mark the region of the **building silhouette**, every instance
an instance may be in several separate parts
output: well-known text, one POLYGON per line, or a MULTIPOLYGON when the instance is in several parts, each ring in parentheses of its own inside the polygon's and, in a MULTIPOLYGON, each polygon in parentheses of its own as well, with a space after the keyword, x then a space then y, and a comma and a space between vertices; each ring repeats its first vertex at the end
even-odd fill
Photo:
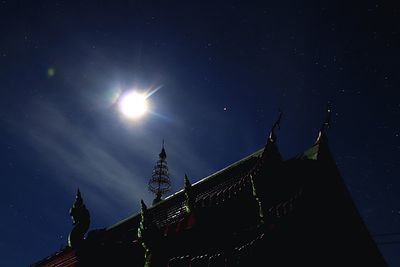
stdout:
POLYGON ((209 176, 192 184, 187 176, 183 177, 183 189, 164 199, 156 194, 157 201, 149 208, 141 201, 141 211, 107 228, 91 231, 86 235, 89 217, 79 191, 73 207, 70 212, 73 219, 73 228, 69 245, 52 255, 31 266, 216 266, 387 266, 356 208, 329 150, 328 141, 325 131, 329 121, 323 123, 316 141, 310 148, 292 158, 284 160, 280 154, 276 142, 275 130, 279 125, 279 119, 274 125, 265 146, 244 158, 209 176))

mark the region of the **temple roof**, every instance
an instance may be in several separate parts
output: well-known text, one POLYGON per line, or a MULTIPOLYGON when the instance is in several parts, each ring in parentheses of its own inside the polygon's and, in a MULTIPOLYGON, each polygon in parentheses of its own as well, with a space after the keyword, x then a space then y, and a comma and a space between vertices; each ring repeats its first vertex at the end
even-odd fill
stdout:
MULTIPOLYGON (((204 203, 219 197, 224 194, 225 195, 239 187, 243 187, 243 184, 250 188, 249 175, 256 170, 260 169, 260 165, 272 159, 272 162, 282 161, 281 157, 274 141, 276 141, 268 139, 267 144, 263 147, 257 150, 251 154, 238 161, 233 163, 222 169, 192 184, 192 191, 196 205, 204 205, 204 203)), ((184 189, 181 190, 167 197, 163 200, 149 208, 153 216, 153 221, 158 227, 162 227, 166 225, 171 224, 183 217, 185 213, 185 209, 184 205, 185 199, 184 189)), ((107 228, 106 231, 111 232, 115 235, 116 232, 121 232, 132 231, 132 234, 137 228, 140 221, 140 213, 137 213, 107 228)), ((308 159, 308 150, 302 154, 308 159)), ((294 158, 284 162, 290 163, 298 158, 294 158)), ((288 197, 284 193, 281 198, 288 197)), ((314 145, 310 150, 315 150, 314 145)), ((287 191, 290 195, 293 192, 287 191)))
MULTIPOLYGON (((196 207, 205 207, 220 202, 243 189, 252 191, 250 177, 256 175, 261 171, 263 187, 270 187, 267 189, 271 204, 270 209, 272 213, 281 205, 287 202, 291 202, 295 197, 301 193, 306 182, 310 168, 313 162, 320 158, 321 151, 330 151, 320 148, 327 147, 325 132, 320 132, 320 135, 313 146, 298 155, 287 160, 283 160, 276 145, 276 136, 267 139, 266 145, 249 155, 206 177, 193 183, 191 189, 191 193, 196 207), (270 169, 274 169, 279 164, 279 172, 272 175, 268 173, 270 169), (305 161, 310 162, 305 165, 305 161)), ((185 205, 186 197, 184 187, 182 189, 164 199, 148 208, 152 215, 152 221, 160 229, 166 226, 171 225, 181 220, 185 217, 185 205)), ((118 241, 136 238, 137 231, 141 218, 140 211, 100 231, 101 239, 118 241)), ((96 230, 89 233, 88 238, 96 237, 96 230)))
MULTIPOLYGON (((275 130, 279 129, 282 113, 280 112, 264 147, 212 174, 191 184, 189 178, 185 175, 182 189, 162 200, 160 198, 148 209, 142 200, 142 211, 120 221, 109 227, 89 232, 85 243, 89 246, 114 246, 120 244, 139 245, 143 240, 143 231, 147 232, 146 236, 153 235, 173 240, 178 232, 181 238, 187 236, 200 238, 205 233, 215 230, 209 237, 219 235, 222 231, 235 240, 238 252, 263 239, 265 232, 273 234, 275 228, 279 229, 270 238, 271 243, 281 227, 289 232, 294 230, 298 237, 302 237, 303 231, 317 233, 314 240, 319 240, 319 233, 327 227, 336 229, 330 239, 342 244, 344 239, 350 242, 346 233, 351 233, 352 238, 364 246, 365 251, 378 251, 363 222, 340 175, 330 151, 326 131, 330 123, 331 110, 327 109, 327 118, 322 124, 316 142, 306 150, 291 158, 283 160, 277 146, 275 130), (247 238, 249 242, 239 243, 247 238)), ((166 156, 164 141, 160 155, 160 161, 165 160, 166 156)), ((211 253, 210 247, 198 248, 211 253)), ((196 254, 194 258, 202 259, 204 255, 196 254)), ((226 247, 221 242, 220 249, 226 247)), ((218 243, 218 237, 212 240, 218 243)), ((379 252, 376 258, 380 262, 379 252)))

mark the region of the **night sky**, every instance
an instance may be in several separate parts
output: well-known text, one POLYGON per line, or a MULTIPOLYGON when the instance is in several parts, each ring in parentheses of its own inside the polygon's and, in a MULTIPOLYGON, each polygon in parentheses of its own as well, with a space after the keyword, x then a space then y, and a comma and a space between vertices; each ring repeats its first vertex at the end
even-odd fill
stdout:
POLYGON ((68 211, 72 204, 78 186, 91 215, 91 229, 106 227, 138 211, 141 198, 150 203, 154 197, 147 191, 147 183, 164 139, 174 192, 182 188, 184 173, 194 182, 242 158, 263 146, 280 108, 284 113, 278 136, 278 146, 285 159, 290 158, 311 146, 315 140, 328 103, 333 109, 331 127, 328 131, 330 146, 339 169, 365 222, 390 266, 400 266, 400 10, 394 3, 377 1, 355 6, 334 1, 322 3, 312 8, 289 2, 263 1, 259 3, 247 1, 206 2, 178 1, 15 1, 0 1, 0 174, 1 201, 0 246, 2 266, 26 266, 47 256, 65 245, 72 224, 68 211), (143 91, 161 88, 148 98, 150 111, 138 120, 129 120, 120 113, 115 101, 120 93, 133 88, 143 91))

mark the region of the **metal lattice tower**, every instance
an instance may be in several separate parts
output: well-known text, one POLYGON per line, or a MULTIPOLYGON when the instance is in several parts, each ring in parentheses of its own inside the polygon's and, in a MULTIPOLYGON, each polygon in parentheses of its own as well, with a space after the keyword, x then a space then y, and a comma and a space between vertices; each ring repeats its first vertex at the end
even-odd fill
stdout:
POLYGON ((153 170, 151 179, 149 181, 149 191, 150 191, 155 194, 155 198, 153 202, 153 204, 154 204, 160 201, 163 194, 167 193, 170 190, 171 186, 171 182, 169 176, 169 172, 166 159, 167 157, 164 147, 164 140, 163 142, 162 149, 159 155, 159 159, 156 163, 153 170))

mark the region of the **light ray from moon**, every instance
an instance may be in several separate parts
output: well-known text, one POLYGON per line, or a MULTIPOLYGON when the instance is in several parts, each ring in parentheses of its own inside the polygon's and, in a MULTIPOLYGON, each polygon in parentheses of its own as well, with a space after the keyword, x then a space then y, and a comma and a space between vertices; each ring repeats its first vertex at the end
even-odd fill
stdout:
POLYGON ((155 88, 156 89, 150 90, 150 91, 147 95, 147 97, 149 97, 155 93, 163 87, 163 85, 161 85, 155 88))

